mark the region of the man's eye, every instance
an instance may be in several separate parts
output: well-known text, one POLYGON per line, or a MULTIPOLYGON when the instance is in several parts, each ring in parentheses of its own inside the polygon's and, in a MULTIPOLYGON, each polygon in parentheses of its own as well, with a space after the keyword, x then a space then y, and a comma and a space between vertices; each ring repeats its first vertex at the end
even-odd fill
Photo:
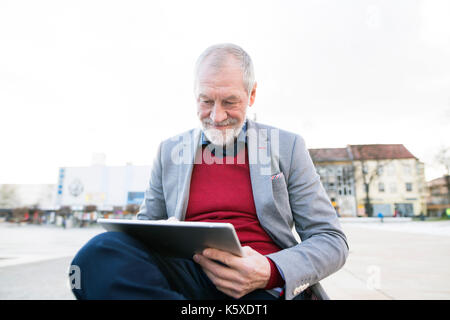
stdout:
POLYGON ((203 100, 202 103, 210 104, 213 102, 210 100, 203 100))
POLYGON ((236 104, 234 103, 236 102, 225 101, 224 103, 228 105, 236 104))

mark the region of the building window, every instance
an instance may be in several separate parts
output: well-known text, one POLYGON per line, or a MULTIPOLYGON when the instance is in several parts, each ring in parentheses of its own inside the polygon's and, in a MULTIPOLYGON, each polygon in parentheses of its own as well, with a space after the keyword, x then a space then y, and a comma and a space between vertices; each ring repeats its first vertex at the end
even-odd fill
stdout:
POLYGON ((397 184, 394 182, 390 184, 390 192, 393 193, 397 193, 397 184))
POLYGON ((410 176, 412 174, 411 170, 411 166, 408 164, 403 164, 403 169, 405 177, 406 176, 410 176))
POLYGON ((384 183, 380 182, 378 185, 378 191, 380 192, 384 192, 385 190, 384 183))
POLYGON ((391 176, 395 174, 395 168, 394 163, 390 163, 386 165, 387 173, 387 174, 391 176))
POLYGON ((420 176, 424 174, 424 164, 419 162, 417 162, 416 165, 416 171, 418 176, 420 176))
POLYGON ((368 167, 365 163, 362 167, 362 170, 363 174, 367 174, 368 172, 368 167))
POLYGON ((379 176, 383 175, 383 173, 384 169, 382 165, 379 165, 376 169, 377 175, 379 176))
POLYGON ((434 196, 441 196, 439 195, 443 194, 440 189, 439 187, 431 187, 431 195, 434 196))
POLYGON ((412 190, 412 183, 406 183, 406 191, 411 192, 412 190))

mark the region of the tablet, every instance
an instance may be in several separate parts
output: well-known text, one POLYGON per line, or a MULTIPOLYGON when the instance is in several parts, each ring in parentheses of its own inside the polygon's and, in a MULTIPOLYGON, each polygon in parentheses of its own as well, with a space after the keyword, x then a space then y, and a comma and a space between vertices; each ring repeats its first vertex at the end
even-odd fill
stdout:
POLYGON ((200 253, 206 248, 214 248, 229 252, 239 256, 243 255, 240 243, 233 225, 229 223, 195 222, 159 220, 136 220, 114 219, 98 219, 97 222, 108 231, 116 231, 123 232, 139 240, 151 249, 161 254, 171 256, 183 258, 192 258, 195 253, 200 253))

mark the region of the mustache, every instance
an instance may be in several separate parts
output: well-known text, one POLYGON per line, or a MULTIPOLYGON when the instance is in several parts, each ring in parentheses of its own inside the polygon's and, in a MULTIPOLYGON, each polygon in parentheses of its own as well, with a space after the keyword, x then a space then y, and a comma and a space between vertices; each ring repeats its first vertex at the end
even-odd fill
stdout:
POLYGON ((225 120, 218 123, 216 123, 212 120, 210 118, 206 118, 202 120, 202 123, 205 125, 216 126, 216 127, 233 125, 237 123, 239 121, 235 118, 229 118, 225 120))

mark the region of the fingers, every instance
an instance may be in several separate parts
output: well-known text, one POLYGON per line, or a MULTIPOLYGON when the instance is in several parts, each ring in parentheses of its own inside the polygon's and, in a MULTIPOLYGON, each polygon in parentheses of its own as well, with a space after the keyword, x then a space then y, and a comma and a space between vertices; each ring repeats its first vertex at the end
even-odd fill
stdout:
POLYGON ((227 280, 223 279, 206 269, 203 269, 205 273, 208 277, 213 283, 216 287, 219 290, 229 295, 230 292, 232 296, 235 294, 235 288, 236 284, 234 282, 227 280))
POLYGON ((205 273, 218 289, 228 295, 235 298, 239 298, 248 293, 256 289, 265 287, 270 277, 270 264, 267 258, 250 247, 243 247, 243 257, 239 257, 224 251, 210 248, 206 249, 200 254, 193 255, 194 261, 200 265, 205 273))
POLYGON ((248 293, 251 289, 248 279, 245 278, 241 272, 242 264, 242 258, 238 257, 220 250, 211 249, 207 249, 201 254, 196 254, 194 257, 194 261, 200 265, 205 273, 215 286, 219 290, 227 295, 237 299, 248 293), (236 265, 240 268, 233 269, 230 265, 236 265), (221 263, 226 265, 219 264, 221 263))
POLYGON ((240 276, 238 272, 226 266, 221 265, 218 263, 202 255, 194 255, 194 261, 198 263, 202 267, 205 272, 207 271, 215 277, 220 279, 224 279, 234 281, 240 281, 240 276))
POLYGON ((203 268, 204 272, 216 287, 218 290, 226 294, 227 295, 232 297, 238 299, 245 295, 247 293, 246 292, 241 284, 236 282, 224 279, 211 272, 207 269, 203 268))
POLYGON ((232 268, 237 268, 240 264, 240 258, 230 253, 221 250, 210 248, 203 250, 202 255, 212 260, 215 260, 220 262, 232 268))

